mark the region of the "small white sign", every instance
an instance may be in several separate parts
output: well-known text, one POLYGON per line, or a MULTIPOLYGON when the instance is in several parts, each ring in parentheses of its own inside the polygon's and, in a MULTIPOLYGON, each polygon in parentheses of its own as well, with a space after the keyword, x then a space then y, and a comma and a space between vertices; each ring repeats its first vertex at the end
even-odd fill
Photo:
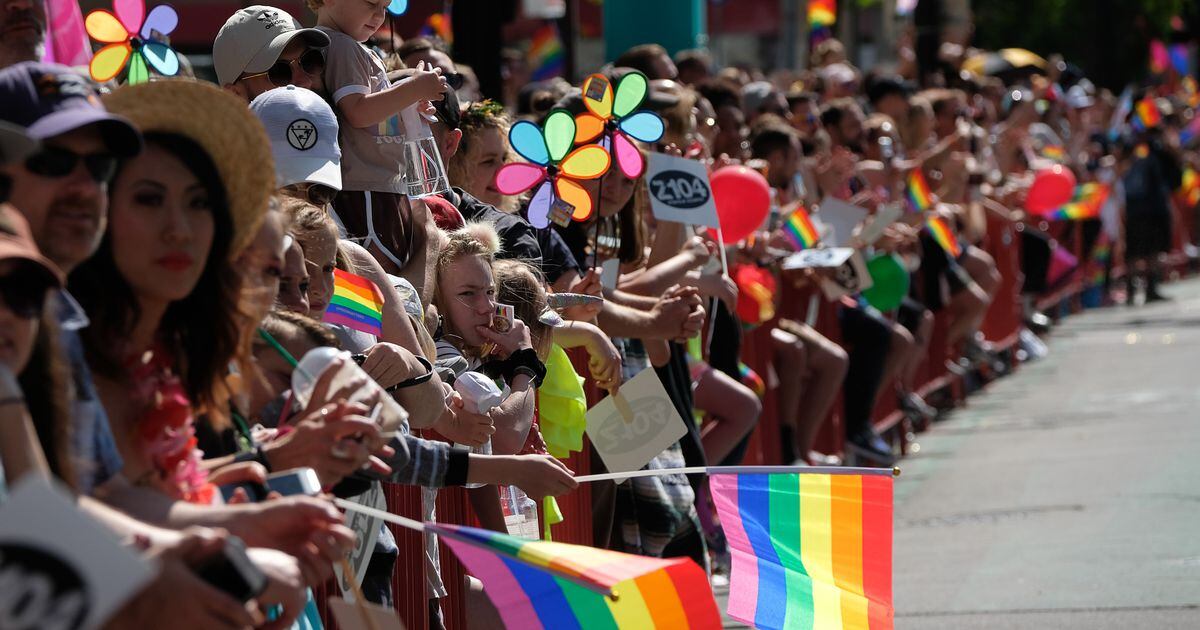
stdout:
POLYGON ((647 368, 621 386, 618 395, 607 397, 587 411, 587 435, 610 472, 627 472, 639 470, 664 450, 686 434, 686 426, 653 368, 647 368))
POLYGON ((656 220, 719 228, 719 221, 706 166, 701 162, 659 153, 650 153, 645 175, 651 199, 651 209, 656 220))
MULTIPOLYGON (((357 511, 346 510, 346 525, 356 533, 356 544, 348 558, 350 566, 354 569, 355 576, 345 576, 342 570, 342 563, 334 563, 334 568, 338 584, 344 597, 353 601, 353 587, 347 579, 355 579, 357 584, 361 585, 373 553, 383 520, 357 511)), ((361 505, 383 511, 388 511, 386 498, 380 482, 374 481, 365 493, 349 499, 361 505)))
POLYGON ((385 607, 369 602, 357 603, 333 596, 327 599, 328 607, 338 626, 342 630, 404 630, 404 627, 393 609, 385 607))
POLYGON ((828 227, 828 231, 822 233, 822 242, 828 246, 835 247, 845 246, 849 244, 857 226, 868 216, 869 212, 865 209, 854 205, 842 200, 826 196, 819 205, 819 220, 828 227))
POLYGON ((851 295, 871 287, 873 283, 865 262, 860 252, 856 251, 850 258, 836 269, 832 277, 822 279, 821 288, 826 298, 831 301, 846 295, 851 295))
POLYGON ((153 576, 154 570, 150 563, 121 545, 114 534, 78 510, 65 492, 39 476, 27 474, 15 487, 0 511, 0 628, 98 628, 153 576))
POLYGON ((809 268, 835 268, 840 266, 852 257, 856 251, 852 248, 837 247, 833 248, 823 248, 804 250, 791 255, 784 259, 781 264, 783 270, 789 270, 809 268))

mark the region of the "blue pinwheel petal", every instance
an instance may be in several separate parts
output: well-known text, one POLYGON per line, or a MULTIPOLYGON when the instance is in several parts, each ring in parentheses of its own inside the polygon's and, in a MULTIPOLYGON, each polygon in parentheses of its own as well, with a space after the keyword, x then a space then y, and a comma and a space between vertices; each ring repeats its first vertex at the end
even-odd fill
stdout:
POLYGON ((409 2, 406 0, 391 0, 387 8, 388 13, 397 16, 403 14, 407 11, 409 2))
POLYGON ((511 127, 509 135, 510 144, 520 155, 530 162, 544 166, 549 163, 549 152, 541 129, 530 121, 519 121, 511 127))
POLYGON ((179 62, 177 54, 168 46, 159 42, 150 41, 145 43, 142 48, 142 53, 149 64, 160 74, 164 76, 174 76, 179 71, 179 62))
POLYGON ((663 121, 656 113, 645 111, 639 111, 619 121, 619 128, 624 132, 642 142, 655 142, 661 138, 665 129, 663 121))
POLYGON ((147 16, 140 29, 139 34, 143 40, 152 40, 167 36, 174 31, 178 24, 178 15, 175 9, 169 5, 164 4, 153 7, 147 16))

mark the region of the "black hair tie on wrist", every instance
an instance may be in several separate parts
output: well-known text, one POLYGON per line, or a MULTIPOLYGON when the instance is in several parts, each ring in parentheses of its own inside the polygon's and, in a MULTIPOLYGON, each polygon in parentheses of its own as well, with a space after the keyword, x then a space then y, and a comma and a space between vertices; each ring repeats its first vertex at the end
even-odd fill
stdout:
POLYGON ((537 355, 536 351, 531 348, 524 348, 514 352, 506 359, 498 363, 505 381, 510 383, 520 373, 524 373, 530 376, 533 380, 535 387, 541 387, 546 374, 546 368, 537 355))
POLYGON ((385 389, 386 392, 392 393, 400 389, 411 387, 423 384, 427 382, 432 378, 434 371, 432 363, 424 357, 418 355, 414 355, 425 369, 425 373, 398 383, 385 389))

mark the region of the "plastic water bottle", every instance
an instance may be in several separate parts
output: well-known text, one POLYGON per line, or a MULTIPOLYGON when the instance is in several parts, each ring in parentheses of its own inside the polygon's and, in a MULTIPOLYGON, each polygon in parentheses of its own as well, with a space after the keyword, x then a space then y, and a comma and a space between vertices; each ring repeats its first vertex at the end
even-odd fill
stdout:
MULTIPOLYGON (((493 381, 481 373, 468 371, 456 378, 454 387, 464 401, 464 409, 472 413, 485 414, 504 400, 503 392, 497 387, 493 381)), ((492 451, 490 439, 478 447, 471 447, 471 452, 490 455, 492 451)), ((467 488, 477 488, 486 484, 467 484, 467 488)))
POLYGON ((292 385, 293 395, 297 403, 302 407, 307 407, 317 380, 324 371, 341 353, 334 347, 322 346, 311 350, 303 356, 292 373, 292 385))
POLYGON ((501 504, 505 519, 506 527, 510 535, 531 540, 536 540, 540 538, 538 524, 537 503, 529 497, 519 488, 515 486, 502 486, 500 494, 501 504))
POLYGON ((407 195, 413 199, 449 192, 450 188, 438 147, 430 128, 417 109, 418 104, 413 104, 401 112, 401 121, 405 129, 403 176, 408 188, 407 195))

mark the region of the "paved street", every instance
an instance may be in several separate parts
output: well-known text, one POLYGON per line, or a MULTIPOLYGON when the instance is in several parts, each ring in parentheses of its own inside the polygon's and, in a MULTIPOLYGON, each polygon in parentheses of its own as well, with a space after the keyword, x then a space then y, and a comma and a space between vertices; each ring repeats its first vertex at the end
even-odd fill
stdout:
POLYGON ((1169 285, 1174 302, 1137 309, 1121 307, 1093 311, 1067 319, 1050 338, 1051 356, 993 385, 920 438, 920 453, 904 461, 896 493, 895 590, 898 629, 989 628, 1200 628, 1200 472, 1197 468, 1200 429, 1200 281, 1169 285))

